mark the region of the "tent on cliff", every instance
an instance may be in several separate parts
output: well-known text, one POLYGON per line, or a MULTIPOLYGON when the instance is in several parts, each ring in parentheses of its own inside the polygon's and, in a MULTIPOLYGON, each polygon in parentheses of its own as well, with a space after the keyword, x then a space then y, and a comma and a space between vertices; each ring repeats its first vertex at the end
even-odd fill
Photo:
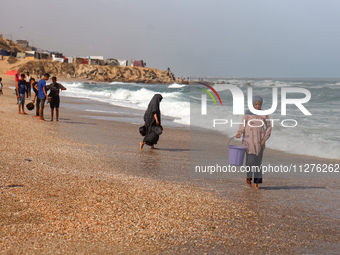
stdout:
POLYGON ((87 58, 81 57, 74 57, 73 59, 73 63, 76 64, 86 64, 87 66, 88 62, 87 58))
POLYGON ((128 61, 123 59, 118 59, 110 58, 106 60, 106 64, 109 65, 115 65, 124 66, 128 66, 128 61))
POLYGON ((74 57, 65 57, 64 60, 64 62, 69 63, 73 63, 74 59, 74 57))
POLYGON ((36 52, 36 58, 39 59, 50 59, 52 58, 51 53, 47 52, 42 52, 38 51, 40 52, 36 52))
POLYGON ((117 59, 110 58, 106 60, 106 64, 109 65, 119 65, 119 63, 117 59))
POLYGON ((104 62, 104 57, 102 56, 89 56, 87 57, 88 61, 88 64, 93 65, 102 65, 106 64, 104 62))
POLYGON ((11 51, 9 51, 2 49, 1 51, 1 55, 4 56, 10 56, 11 55, 11 51))
POLYGON ((56 51, 48 51, 49 55, 50 53, 52 57, 53 55, 57 58, 63 58, 63 56, 64 58, 63 53, 60 53, 56 51))
POLYGON ((62 57, 58 57, 54 54, 52 54, 52 61, 63 62, 64 62, 64 58, 62 57))
POLYGON ((143 60, 138 61, 134 60, 131 60, 130 64, 131 62, 130 66, 139 67, 145 67, 146 63, 145 64, 143 60))
POLYGON ((120 66, 128 66, 128 60, 118 59, 118 62, 120 66))
POLYGON ((29 59, 30 60, 35 59, 36 55, 36 52, 34 51, 25 51, 26 56, 25 59, 29 59))
POLYGON ((16 57, 21 59, 25 59, 26 55, 26 53, 24 52, 18 52, 16 57))

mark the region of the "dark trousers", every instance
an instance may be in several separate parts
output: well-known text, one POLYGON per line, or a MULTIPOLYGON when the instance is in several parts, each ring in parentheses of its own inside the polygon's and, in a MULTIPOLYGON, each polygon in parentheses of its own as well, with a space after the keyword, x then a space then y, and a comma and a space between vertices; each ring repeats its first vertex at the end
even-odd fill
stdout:
POLYGON ((27 97, 31 96, 31 85, 29 82, 27 85, 26 91, 26 95, 27 97))
POLYGON ((248 170, 249 168, 249 171, 247 171, 247 182, 250 178, 250 183, 252 179, 254 176, 254 183, 262 183, 262 167, 261 167, 263 155, 263 147, 258 155, 254 154, 250 154, 246 153, 246 165, 248 170))
POLYGON ((40 99, 37 95, 36 100, 36 116, 39 116, 40 100, 40 99))

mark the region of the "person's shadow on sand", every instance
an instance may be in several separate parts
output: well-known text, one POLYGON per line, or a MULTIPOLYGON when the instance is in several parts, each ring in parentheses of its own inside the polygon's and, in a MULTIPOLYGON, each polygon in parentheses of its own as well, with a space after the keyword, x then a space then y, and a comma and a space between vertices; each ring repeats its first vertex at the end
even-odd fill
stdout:
POLYGON ((288 190, 305 189, 325 189, 325 187, 316 187, 300 186, 275 186, 271 187, 262 187, 259 189, 264 190, 288 190))
POLYGON ((157 148, 157 150, 166 151, 170 151, 181 152, 190 151, 190 149, 180 149, 172 148, 174 149, 168 148, 157 148))
POLYGON ((18 184, 9 184, 11 185, 1 186, 0 187, 1 188, 11 188, 24 187, 24 185, 18 184))

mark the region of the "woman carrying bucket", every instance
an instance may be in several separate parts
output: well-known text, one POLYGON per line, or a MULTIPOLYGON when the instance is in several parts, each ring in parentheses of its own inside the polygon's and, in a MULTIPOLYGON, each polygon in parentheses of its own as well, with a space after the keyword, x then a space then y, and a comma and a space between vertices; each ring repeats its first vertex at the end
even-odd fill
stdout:
MULTIPOLYGON (((254 174, 254 188, 258 189, 258 184, 262 182, 262 171, 261 166, 262 162, 263 152, 265 148, 265 144, 266 140, 270 137, 271 133, 271 125, 268 115, 257 115, 253 114, 250 110, 247 110, 243 118, 243 123, 241 124, 236 137, 240 138, 242 134, 248 145, 246 153, 247 179, 247 185, 251 187, 251 183, 254 174)), ((262 105, 263 101, 262 97, 258 96, 253 96, 253 105, 256 110, 261 110, 262 105)))

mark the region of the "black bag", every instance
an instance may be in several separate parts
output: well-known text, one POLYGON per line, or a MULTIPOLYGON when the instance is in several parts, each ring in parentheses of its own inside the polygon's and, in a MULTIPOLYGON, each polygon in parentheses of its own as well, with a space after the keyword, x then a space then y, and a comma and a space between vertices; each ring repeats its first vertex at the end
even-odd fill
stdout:
POLYGON ((29 111, 33 110, 35 106, 34 106, 33 102, 31 102, 27 104, 26 107, 29 111))
POLYGON ((163 131, 163 127, 161 125, 157 125, 153 127, 153 132, 157 135, 161 135, 163 131))
POLYGON ((147 135, 146 134, 146 132, 147 130, 145 125, 144 125, 140 127, 139 128, 139 133, 143 136, 147 135))

